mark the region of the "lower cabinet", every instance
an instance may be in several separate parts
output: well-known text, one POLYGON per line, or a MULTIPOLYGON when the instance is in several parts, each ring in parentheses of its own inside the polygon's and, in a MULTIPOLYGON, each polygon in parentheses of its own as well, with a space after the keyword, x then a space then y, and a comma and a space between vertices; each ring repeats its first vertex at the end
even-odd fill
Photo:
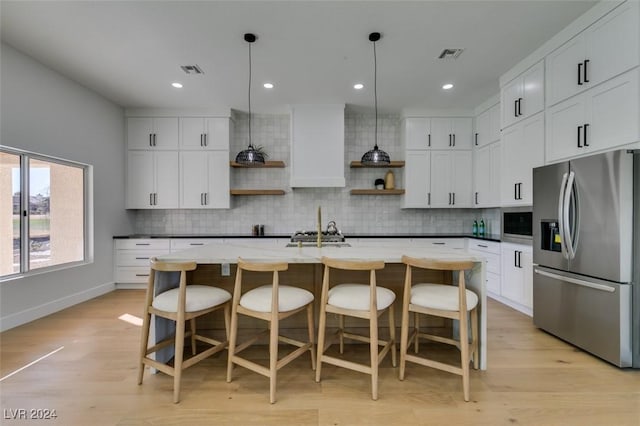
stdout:
POLYGON ((152 257, 166 254, 170 252, 170 239, 152 239, 118 239, 114 241, 114 279, 117 284, 136 284, 135 287, 139 287, 139 284, 147 283, 149 276, 149 264, 152 257))
POLYGON ((529 245, 525 245, 509 243, 501 243, 501 264, 502 268, 500 298, 498 300, 530 316, 532 315, 532 305, 533 301, 532 294, 533 261, 532 256, 532 247, 529 245))
POLYGON ((484 257, 486 261, 486 289, 489 296, 495 299, 500 297, 501 287, 501 258, 500 243, 496 242, 474 239, 469 239, 467 248, 468 252, 477 255, 484 257))

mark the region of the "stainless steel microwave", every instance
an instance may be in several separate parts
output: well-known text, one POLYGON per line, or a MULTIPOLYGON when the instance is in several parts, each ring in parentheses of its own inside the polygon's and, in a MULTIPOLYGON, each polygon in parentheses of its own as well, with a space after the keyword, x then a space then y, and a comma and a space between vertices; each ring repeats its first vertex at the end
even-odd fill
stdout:
POLYGON ((532 207, 529 206, 521 207, 502 208, 501 235, 501 240, 508 242, 530 244, 532 243, 533 223, 532 207))

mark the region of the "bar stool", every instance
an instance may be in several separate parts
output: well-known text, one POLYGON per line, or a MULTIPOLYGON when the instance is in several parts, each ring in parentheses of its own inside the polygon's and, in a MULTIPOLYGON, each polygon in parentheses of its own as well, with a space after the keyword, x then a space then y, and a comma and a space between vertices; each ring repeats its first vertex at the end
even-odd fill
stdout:
POLYGON ((392 365, 396 367, 394 311, 393 304, 396 296, 394 292, 386 288, 376 286, 376 271, 384 268, 384 261, 363 261, 330 259, 323 256, 324 271, 321 300, 318 346, 318 365, 316 371, 316 382, 320 382, 322 362, 357 371, 371 375, 371 388, 373 401, 378 399, 378 368, 379 364, 390 350, 392 355, 392 365), (323 354, 332 343, 325 344, 326 320, 327 313, 334 313, 339 315, 339 328, 337 332, 340 345, 340 353, 344 353, 344 338, 364 342, 370 344, 370 366, 323 354), (330 289, 330 271, 332 269, 355 271, 369 271, 369 284, 339 284, 330 289), (370 331, 369 336, 363 336, 345 331, 344 315, 369 320, 370 331), (388 312, 390 336, 389 342, 378 339, 378 319, 384 312, 388 312), (379 345, 383 347, 379 353, 379 345))
POLYGON ((403 256, 402 261, 406 266, 406 271, 402 312, 400 362, 399 380, 404 380, 406 360, 407 361, 461 375, 463 379, 464 400, 469 402, 469 370, 470 356, 472 356, 474 368, 478 369, 478 296, 473 292, 466 289, 464 272, 473 268, 474 263, 467 261, 448 261, 428 259, 422 259, 403 256), (456 346, 461 350, 461 366, 459 367, 408 353, 408 346, 410 341, 414 340, 416 354, 418 350, 418 338, 423 338, 456 346), (418 325, 418 314, 429 315, 459 320, 459 340, 420 332, 418 325), (458 272, 458 286, 453 285, 426 283, 412 284, 412 267, 435 270, 458 272), (409 337, 409 312, 415 313, 415 328, 409 337), (471 322, 472 342, 468 344, 468 316, 470 312, 471 322))
POLYGON ((307 290, 291 286, 279 285, 279 272, 288 270, 288 264, 283 262, 275 263, 255 263, 238 259, 234 292, 232 305, 231 328, 227 373, 227 382, 231 382, 233 365, 236 364, 263 375, 270 379, 270 403, 276 403, 276 385, 277 371, 306 352, 310 352, 312 369, 316 368, 314 344, 315 327, 313 317, 313 294, 307 290), (279 325, 280 321, 306 309, 307 313, 309 341, 303 342, 279 335, 279 325), (270 328, 237 346, 238 320, 239 314, 267 321, 270 328), (237 355, 242 351, 257 341, 260 337, 269 332, 269 368, 237 355), (259 287, 242 294, 243 271, 264 272, 272 272, 272 284, 259 287), (278 341, 299 347, 282 358, 278 359, 278 341))
POLYGON ((164 373, 174 377, 174 395, 173 402, 178 403, 180 399, 180 388, 182 371, 202 360, 224 349, 228 345, 228 340, 220 341, 196 333, 196 318, 219 309, 224 309, 224 316, 227 339, 229 334, 229 315, 231 294, 227 291, 216 287, 200 285, 188 285, 186 280, 187 272, 196 269, 196 262, 165 262, 152 258, 150 262, 150 274, 146 293, 139 361, 138 385, 142 384, 145 366, 148 365, 164 373), (175 321, 176 325, 175 335, 164 339, 150 347, 148 342, 150 329, 151 315, 175 321), (179 273, 180 279, 178 287, 163 292, 154 297, 156 272, 172 272, 179 273), (149 355, 172 344, 174 345, 175 354, 173 366, 152 359, 149 355), (185 337, 190 337, 192 356, 187 359, 183 359, 185 337), (196 355, 196 341, 208 343, 211 347, 196 355), (185 333, 185 324, 188 320, 191 329, 185 333))

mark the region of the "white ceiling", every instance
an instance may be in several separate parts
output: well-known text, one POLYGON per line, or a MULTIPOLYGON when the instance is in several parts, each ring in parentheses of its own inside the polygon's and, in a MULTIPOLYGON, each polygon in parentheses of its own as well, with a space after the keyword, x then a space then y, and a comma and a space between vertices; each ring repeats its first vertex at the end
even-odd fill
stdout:
POLYGON ((98 1, 4 1, 0 3, 2 41, 124 107, 155 108, 191 108, 226 107, 246 111, 248 84, 248 45, 243 39, 244 32, 254 32, 259 38, 252 46, 253 66, 252 110, 259 112, 282 112, 288 104, 313 103, 345 103, 356 110, 373 107, 373 51, 367 35, 375 30, 384 36, 377 44, 378 70, 378 98, 381 111, 398 112, 404 109, 472 109, 499 91, 498 77, 591 7, 596 2, 579 0, 565 1, 288 1, 98 1), (443 48, 465 48, 458 60, 441 61, 436 58, 443 48), (199 64, 205 75, 186 75, 179 67, 187 64, 199 64), (440 88, 447 81, 456 85, 447 93, 440 88), (170 87, 172 81, 181 81, 185 87, 180 90, 170 87), (275 83, 275 89, 266 90, 261 85, 267 81, 275 83), (357 82, 365 83, 365 89, 357 92, 352 86, 357 82))

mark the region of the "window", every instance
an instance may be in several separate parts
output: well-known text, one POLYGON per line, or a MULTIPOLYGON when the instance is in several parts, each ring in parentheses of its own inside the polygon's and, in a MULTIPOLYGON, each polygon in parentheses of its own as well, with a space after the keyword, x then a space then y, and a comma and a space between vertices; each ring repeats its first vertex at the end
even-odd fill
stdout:
POLYGON ((85 263, 91 260, 90 202, 91 166, 0 146, 0 230, 0 278, 8 278, 27 274, 34 271, 41 272, 67 266, 85 263))

